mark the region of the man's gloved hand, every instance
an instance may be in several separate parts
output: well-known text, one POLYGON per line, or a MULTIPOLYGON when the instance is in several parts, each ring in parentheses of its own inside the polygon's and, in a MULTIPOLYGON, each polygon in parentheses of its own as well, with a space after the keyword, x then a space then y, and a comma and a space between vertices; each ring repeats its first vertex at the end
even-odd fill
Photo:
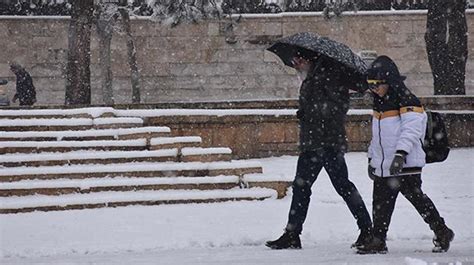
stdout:
POLYGON ((374 168, 370 165, 368 165, 368 175, 371 180, 376 180, 374 179, 378 176, 375 175, 375 168, 374 168))
POLYGON ((407 153, 404 151, 397 151, 393 160, 390 167, 390 175, 399 175, 402 171, 405 160, 407 153))
POLYGON ((296 115, 297 119, 302 119, 303 117, 303 111, 301 110, 297 110, 296 115))
POLYGON ((377 176, 375 174, 375 168, 374 168, 370 165, 371 159, 370 157, 368 160, 368 175, 371 180, 374 180, 377 176))

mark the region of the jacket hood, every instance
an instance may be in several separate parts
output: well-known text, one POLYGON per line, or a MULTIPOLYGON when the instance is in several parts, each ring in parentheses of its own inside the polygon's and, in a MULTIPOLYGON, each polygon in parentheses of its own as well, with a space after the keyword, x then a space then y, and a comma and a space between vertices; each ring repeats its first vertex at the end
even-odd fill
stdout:
POLYGON ((407 77, 401 75, 397 66, 392 59, 387 56, 382 55, 376 58, 372 63, 367 71, 367 79, 384 80, 389 83, 404 81, 407 77))

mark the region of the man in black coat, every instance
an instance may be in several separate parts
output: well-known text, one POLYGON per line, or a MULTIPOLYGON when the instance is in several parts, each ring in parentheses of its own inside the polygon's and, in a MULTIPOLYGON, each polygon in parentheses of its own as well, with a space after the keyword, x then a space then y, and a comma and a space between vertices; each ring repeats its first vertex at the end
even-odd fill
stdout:
POLYGON ((16 76, 16 93, 12 99, 12 102, 16 102, 17 99, 19 99, 19 106, 29 106, 33 105, 36 101, 36 93, 35 88, 33 84, 33 81, 29 73, 20 65, 15 63, 10 64, 10 69, 16 76))
POLYGON ((293 194, 288 221, 284 234, 278 239, 274 241, 268 241, 265 245, 273 249, 301 248, 300 235, 306 217, 311 195, 311 188, 324 166, 336 191, 343 199, 354 217, 361 232, 353 247, 360 246, 371 240, 372 236, 370 216, 362 199, 356 187, 348 178, 347 166, 344 157, 347 144, 344 125, 346 114, 349 108, 349 89, 352 84, 348 82, 348 74, 340 64, 322 55, 299 53, 292 61, 294 67, 303 81, 300 89, 299 104, 299 109, 297 113, 300 129, 300 153, 297 165, 296 175, 292 186, 293 194))

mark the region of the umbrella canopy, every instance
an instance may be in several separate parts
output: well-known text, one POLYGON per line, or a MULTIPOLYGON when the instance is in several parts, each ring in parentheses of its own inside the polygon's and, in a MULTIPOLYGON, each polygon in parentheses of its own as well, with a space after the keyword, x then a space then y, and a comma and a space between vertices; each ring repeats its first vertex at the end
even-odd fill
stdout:
POLYGON ((333 60, 342 64, 357 74, 365 76, 367 69, 367 67, 363 60, 346 45, 331 39, 317 35, 318 34, 307 32, 299 33, 280 39, 267 49, 279 56, 282 61, 288 66, 293 67, 292 59, 299 54, 315 53, 315 55, 323 55, 333 60))

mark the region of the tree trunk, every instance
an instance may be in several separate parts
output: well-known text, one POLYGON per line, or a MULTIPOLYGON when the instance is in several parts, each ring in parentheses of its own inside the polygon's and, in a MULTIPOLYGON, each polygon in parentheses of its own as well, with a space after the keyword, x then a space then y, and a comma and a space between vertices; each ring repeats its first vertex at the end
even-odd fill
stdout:
POLYGON ((123 8, 119 8, 120 13, 122 17, 124 29, 126 36, 127 42, 128 60, 131 71, 132 98, 132 103, 140 103, 141 99, 140 92, 140 76, 136 56, 136 50, 131 32, 131 28, 129 15, 127 10, 123 8))
POLYGON ((113 34, 113 29, 110 20, 103 20, 99 19, 97 23, 97 30, 99 38, 99 61, 101 72, 101 85, 103 98, 103 102, 107 105, 114 105, 114 101, 113 90, 112 86, 113 78, 111 67, 111 42, 113 34))
POLYGON ((72 1, 71 18, 68 36, 68 59, 66 69, 66 81, 65 104, 68 105, 90 105, 91 101, 90 67, 90 44, 93 9, 93 0, 78 0, 76 1, 72 1))
POLYGON ((448 93, 451 94, 462 95, 466 94, 465 87, 465 77, 468 54, 468 33, 467 22, 465 14, 466 6, 466 0, 452 0, 454 8, 448 14, 449 30, 448 51, 450 71, 452 84, 450 87, 452 91, 448 93))
POLYGON ((427 29, 425 37, 428 59, 431 67, 434 80, 434 95, 461 95, 465 94, 465 74, 468 50, 467 47, 467 23, 465 15, 466 0, 428 0, 428 6, 427 29))

